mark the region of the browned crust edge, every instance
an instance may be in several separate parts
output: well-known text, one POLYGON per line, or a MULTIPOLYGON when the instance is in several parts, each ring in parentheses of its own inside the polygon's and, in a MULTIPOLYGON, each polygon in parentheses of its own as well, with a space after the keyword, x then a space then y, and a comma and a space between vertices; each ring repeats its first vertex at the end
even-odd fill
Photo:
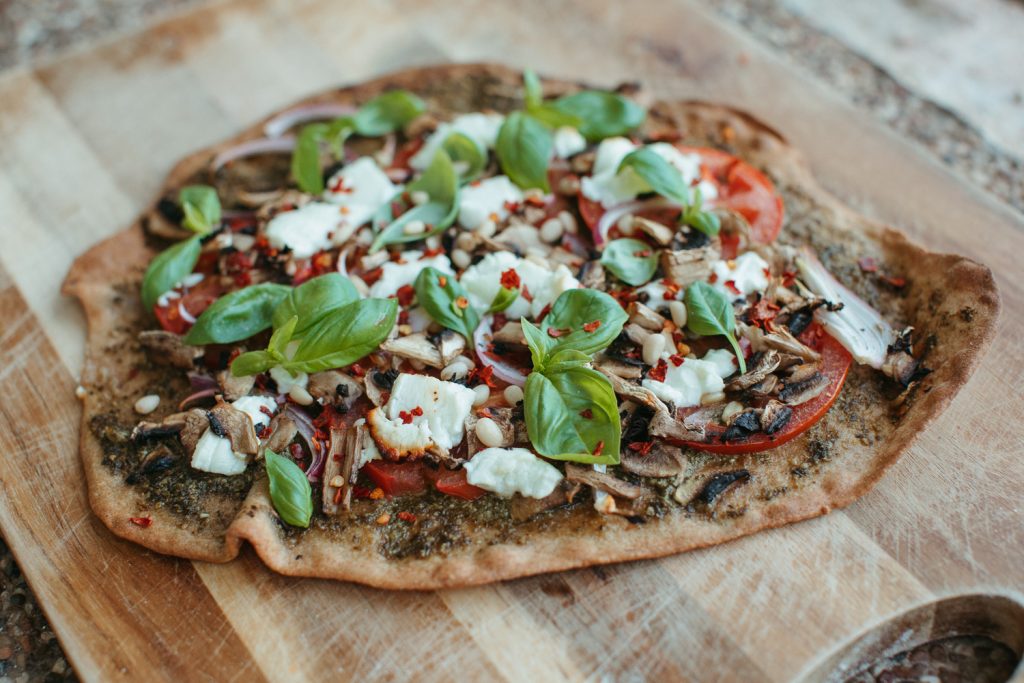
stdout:
MULTIPOLYGON (((713 545, 759 531, 815 517, 847 505, 868 492, 896 460, 938 416, 967 381, 995 333, 1000 304, 991 270, 965 257, 929 252, 896 230, 855 215, 817 185, 800 154, 786 145, 783 136, 745 112, 703 102, 664 104, 669 110, 695 112, 729 120, 731 124, 757 139, 758 148, 751 156, 784 173, 855 229, 861 230, 897 261, 915 264, 915 271, 928 274, 917 287, 941 288, 975 308, 973 334, 959 353, 949 354, 940 367, 941 380, 913 406, 892 435, 855 471, 831 471, 801 491, 734 520, 714 522, 678 516, 637 527, 619 518, 608 518, 601 536, 551 536, 522 545, 495 545, 456 555, 408 561, 390 561, 368 547, 355 552, 316 539, 290 544, 283 540, 264 485, 256 485, 225 534, 201 533, 178 527, 170 513, 154 511, 154 519, 166 521, 159 533, 129 523, 140 502, 101 462, 102 452, 86 421, 98 409, 87 396, 84 405, 81 448, 91 504, 98 517, 117 535, 159 552, 200 560, 224 562, 237 556, 242 539, 249 541, 265 564, 281 574, 349 580, 388 589, 427 589, 470 585, 597 564, 652 558, 713 545)), ((152 253, 143 244, 141 222, 95 246, 74 262, 61 291, 79 298, 86 311, 90 333, 82 384, 103 370, 105 361, 95 333, 116 323, 107 305, 115 277, 122 282, 136 282, 152 253)), ((296 104, 330 101, 360 101, 390 87, 416 88, 419 83, 484 73, 511 84, 519 83, 519 72, 495 64, 433 66, 403 71, 363 84, 316 95, 296 104)), ((265 119, 229 140, 184 158, 170 173, 164 187, 176 187, 200 170, 217 151, 259 135, 265 119)), ((547 81, 550 93, 572 87, 569 83, 547 81)))

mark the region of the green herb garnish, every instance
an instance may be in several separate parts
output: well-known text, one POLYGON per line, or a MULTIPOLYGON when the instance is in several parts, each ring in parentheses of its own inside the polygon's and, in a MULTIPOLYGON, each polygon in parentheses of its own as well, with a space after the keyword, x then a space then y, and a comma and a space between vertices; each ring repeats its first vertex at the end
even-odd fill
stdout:
MULTIPOLYGON (((439 149, 422 175, 407 186, 404 193, 423 192, 427 194, 428 202, 413 206, 389 223, 381 227, 370 249, 372 254, 387 245, 423 240, 428 237, 442 232, 454 222, 458 212, 459 180, 448 154, 444 149, 439 149), (425 225, 424 230, 407 235, 406 227, 414 221, 420 221, 425 225)), ((389 211, 392 203, 388 202, 384 208, 389 211)), ((383 218, 385 214, 381 214, 378 218, 383 218)))
POLYGON ((620 280, 632 286, 639 286, 649 282, 656 272, 658 265, 658 257, 656 251, 649 245, 639 240, 627 238, 613 240, 608 243, 602 253, 600 260, 604 268, 612 273, 620 280))
POLYGON ((264 454, 271 501, 280 518, 289 525, 301 528, 308 528, 313 509, 312 500, 312 489, 309 481, 305 474, 294 461, 267 449, 264 454))
POLYGON ((735 352, 741 375, 746 372, 744 355, 734 335, 736 325, 734 308, 726 296, 705 282, 696 282, 688 287, 685 294, 685 304, 687 311, 687 328, 692 332, 701 336, 721 335, 726 337, 735 352))
POLYGON ((417 300, 435 322, 461 334, 471 341, 474 332, 479 323, 479 316, 469 303, 466 291, 453 275, 446 274, 432 267, 428 267, 419 273, 414 284, 417 300))
POLYGON ((276 307, 290 292, 291 288, 283 285, 271 283, 264 283, 246 287, 221 297, 204 311, 184 338, 184 343, 193 345, 224 344, 244 340, 270 327, 272 323, 272 316, 276 307))

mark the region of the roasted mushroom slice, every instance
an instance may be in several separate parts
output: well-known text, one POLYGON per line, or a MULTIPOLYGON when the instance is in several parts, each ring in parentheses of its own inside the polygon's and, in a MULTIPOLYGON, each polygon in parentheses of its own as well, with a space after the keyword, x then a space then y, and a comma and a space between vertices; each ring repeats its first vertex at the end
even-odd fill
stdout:
POLYGON ((516 344, 526 346, 526 340, 521 323, 517 321, 509 321, 502 328, 493 333, 492 338, 493 342, 516 344))
POLYGON ((202 435, 210 426, 206 411, 199 409, 193 409, 184 413, 184 421, 183 428, 178 437, 189 456, 195 451, 196 444, 202 435))
POLYGON ((714 509, 728 491, 749 481, 750 477, 749 471, 745 469, 715 473, 702 482, 701 487, 695 496, 684 501, 680 499, 680 492, 688 492, 688 487, 680 487, 676 493, 676 500, 686 506, 688 510, 693 511, 714 512, 714 509))
POLYGON ((465 337, 451 330, 445 329, 434 337, 436 347, 440 355, 441 367, 445 367, 449 364, 464 351, 467 343, 465 337))
POLYGON ((509 502, 509 511, 513 521, 524 521, 531 518, 540 513, 565 504, 569 502, 564 487, 561 483, 546 497, 539 499, 521 496, 517 492, 509 502))
POLYGON ((748 371, 744 374, 730 381, 726 386, 727 391, 741 391, 749 388, 761 382, 778 367, 780 360, 780 355, 775 349, 769 349, 759 355, 748 371))
POLYGON ((438 369, 443 368, 444 364, 441 352, 427 337, 424 333, 415 333, 408 335, 394 338, 388 340, 381 344, 381 350, 406 359, 417 361, 438 369))
POLYGON ((600 261, 596 260, 586 262, 580 270, 578 278, 582 288, 593 289, 604 291, 607 285, 607 279, 605 271, 600 261))
POLYGON ((667 321, 664 317, 651 308, 640 302, 631 302, 628 307, 629 321, 651 331, 659 331, 663 330, 667 321))
POLYGON ((830 384, 830 380, 819 372, 815 372, 813 375, 798 381, 786 381, 778 396, 781 401, 791 406, 799 405, 807 402, 821 394, 830 384))
POLYGON ((210 429, 218 436, 225 437, 229 439, 233 451, 248 455, 254 455, 259 451, 260 441, 256 434, 252 419, 244 412, 235 408, 219 398, 217 404, 207 412, 210 429))
POLYGON ((680 449, 660 442, 654 442, 649 451, 645 453, 636 451, 627 447, 621 454, 620 466, 624 471, 641 476, 657 478, 677 477, 685 468, 686 460, 680 449))
POLYGON ((239 377, 235 376, 228 370, 223 370, 217 374, 216 378, 225 399, 229 401, 233 401, 249 394, 255 383, 256 375, 250 375, 239 377))
POLYGON ((664 224, 641 217, 636 216, 631 220, 631 225, 634 230, 639 230, 652 238, 655 242, 661 246, 668 246, 672 241, 675 231, 664 224))
POLYGON ((278 413, 270 420, 269 427, 269 435, 263 440, 261 449, 268 449, 278 453, 283 452, 291 443, 298 432, 298 428, 293 419, 284 413, 278 413))
POLYGON ((138 465, 125 479, 125 483, 134 484, 141 482, 144 476, 164 471, 171 468, 178 461, 178 456, 165 444, 161 444, 143 456, 138 465))
POLYGON ((345 430, 334 429, 330 430, 330 446, 323 475, 323 511, 327 514, 336 514, 341 510, 349 510, 351 503, 351 484, 355 477, 354 467, 364 429, 360 428, 345 430))
POLYGON ((765 347, 773 349, 797 356, 809 362, 816 362, 820 361, 821 357, 819 353, 808 347, 798 340, 785 328, 776 328, 773 332, 763 335, 762 340, 765 347))
POLYGON ((323 405, 329 404, 346 406, 350 408, 363 393, 363 385, 352 377, 338 370, 327 370, 310 375, 307 390, 319 402, 323 405))
POLYGON ((605 374, 611 374, 624 379, 641 379, 643 371, 640 366, 628 364, 615 359, 605 357, 599 360, 595 364, 595 368, 605 374))
POLYGON ((374 369, 367 373, 364 382, 366 395, 375 406, 380 406, 384 404, 396 378, 398 373, 395 371, 382 371, 374 369))
POLYGON ((760 416, 760 425, 763 432, 770 435, 782 429, 789 421, 793 412, 793 408, 776 400, 770 400, 764 407, 760 416))
POLYGON ((183 341, 183 336, 160 330, 147 330, 139 333, 138 339, 152 362, 156 364, 167 365, 184 369, 193 369, 195 361, 202 357, 205 351, 204 347, 187 345, 183 341))
POLYGON ((662 252, 660 263, 664 277, 678 284, 682 287, 686 287, 695 282, 706 280, 711 274, 711 264, 720 257, 718 250, 712 246, 705 246, 700 248, 675 251, 666 250, 662 252))

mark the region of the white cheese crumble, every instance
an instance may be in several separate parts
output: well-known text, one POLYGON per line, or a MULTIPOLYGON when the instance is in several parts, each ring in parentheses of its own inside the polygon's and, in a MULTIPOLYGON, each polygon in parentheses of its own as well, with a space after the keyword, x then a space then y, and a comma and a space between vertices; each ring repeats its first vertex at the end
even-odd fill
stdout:
POLYGON ((646 306, 656 311, 663 311, 668 309, 669 305, 672 301, 682 301, 686 291, 680 286, 669 299, 665 295, 670 291, 661 280, 656 280, 648 283, 636 289, 636 293, 646 293, 648 298, 646 302, 644 302, 646 306))
POLYGON ((714 349, 707 352, 703 359, 687 358, 678 366, 669 359, 664 382, 644 378, 642 385, 664 401, 672 403, 678 408, 698 406, 704 396, 722 392, 724 388, 723 379, 735 373, 737 369, 734 355, 729 351, 721 349, 714 349))
POLYGON ((387 298, 395 295, 401 287, 413 284, 416 278, 422 270, 428 267, 432 267, 443 273, 453 275, 455 274, 448 256, 443 253, 423 259, 423 251, 411 250, 402 253, 399 261, 389 261, 383 264, 381 277, 370 287, 369 297, 387 298))
POLYGON ((290 248, 295 258, 308 258, 320 251, 334 247, 333 239, 340 229, 345 218, 338 206, 321 202, 312 202, 293 210, 279 213, 270 220, 264 232, 270 245, 278 249, 290 248))
MULTIPOLYGON (((197 470, 226 475, 242 474, 246 470, 248 455, 232 451, 230 440, 226 437, 217 436, 211 429, 207 429, 197 441, 191 460, 191 466, 197 470)), ((257 432, 270 423, 270 417, 261 408, 266 408, 272 413, 277 411, 277 403, 273 398, 262 396, 245 396, 231 403, 232 406, 248 415, 257 432)))
MULTIPOLYGON (((639 146, 624 137, 613 137, 601 142, 597 149, 592 175, 581 178, 581 192, 589 199, 600 202, 606 208, 635 199, 639 194, 651 192, 652 188, 630 167, 621 173, 617 172, 622 160, 639 146)), ((717 197, 717 189, 714 184, 701 178, 699 155, 684 153, 669 143, 655 143, 648 146, 650 150, 679 170, 685 185, 699 188, 704 202, 717 197)))
POLYGON ((341 169, 329 179, 323 197, 326 201, 338 206, 342 216, 342 222, 332 241, 337 245, 348 239, 354 233, 355 229, 368 222, 378 210, 388 202, 399 190, 371 157, 361 157, 341 169))
POLYGON ((749 251, 739 255, 735 260, 719 260, 712 262, 712 269, 714 276, 712 286, 732 299, 743 298, 754 292, 763 292, 769 284, 769 264, 755 252, 749 251), (727 282, 732 284, 735 289, 728 287, 727 282))
POLYGON ((540 499, 550 495, 563 477, 559 470, 524 448, 501 448, 495 447, 485 449, 475 454, 464 466, 468 483, 507 498, 516 493, 528 497, 540 499))
POLYGON ((509 319, 516 320, 522 317, 536 318, 546 306, 554 302, 562 292, 579 287, 580 283, 565 265, 559 263, 553 271, 529 259, 522 259, 509 252, 491 252, 476 264, 466 269, 459 280, 467 292, 470 303, 481 315, 488 309, 501 287, 501 276, 507 270, 514 269, 520 278, 520 294, 504 312, 509 319), (528 298, 523 289, 529 291, 528 298))
POLYGON ((507 218, 510 213, 505 203, 517 203, 523 200, 523 192, 506 176, 500 175, 471 183, 462 189, 459 196, 459 210, 458 221, 461 226, 470 229, 475 229, 490 218, 498 223, 507 218))
POLYGON ((504 116, 499 114, 469 113, 457 116, 452 121, 440 123, 434 132, 428 138, 421 149, 410 159, 410 166, 415 169, 422 170, 428 166, 449 135, 456 132, 465 135, 486 150, 492 149, 495 145, 499 131, 504 121, 504 116))
POLYGON ((555 130, 553 138, 554 155, 558 158, 568 158, 586 149, 587 143, 585 138, 575 127, 569 126, 562 126, 555 130))
POLYGON ((443 381, 430 376, 404 373, 398 376, 393 385, 388 402, 381 408, 374 409, 367 417, 380 448, 396 450, 400 453, 422 452, 434 445, 445 452, 449 450, 463 440, 465 420, 469 417, 475 395, 473 390, 457 383, 443 381))

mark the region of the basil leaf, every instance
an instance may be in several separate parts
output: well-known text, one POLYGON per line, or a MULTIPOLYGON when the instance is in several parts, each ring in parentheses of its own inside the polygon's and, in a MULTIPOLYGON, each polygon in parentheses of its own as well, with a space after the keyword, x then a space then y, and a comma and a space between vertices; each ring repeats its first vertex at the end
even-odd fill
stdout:
POLYGON ((279 364, 290 372, 313 372, 347 366, 361 359, 376 349, 392 330, 398 315, 397 300, 372 298, 353 302, 330 312, 306 333, 292 357, 279 364))
POLYGON ((267 352, 280 363, 285 360, 285 353, 288 345, 293 338, 299 320, 297 316, 293 316, 284 324, 273 332, 269 341, 267 352))
POLYGON ((623 135, 637 128, 643 123, 646 113, 642 107, 622 95, 605 91, 583 91, 559 98, 552 103, 553 107, 566 114, 576 117, 581 122, 576 126, 587 139, 592 141, 619 135, 623 135))
POLYGON ((430 164, 421 176, 407 186, 407 192, 420 191, 426 192, 430 199, 427 203, 413 207, 388 224, 379 232, 370 249, 372 254, 386 245, 422 240, 432 235, 442 232, 453 223, 458 212, 458 202, 459 184, 451 159, 446 151, 441 149, 436 154, 430 164), (427 225, 426 231, 413 234, 405 234, 404 227, 414 220, 419 220, 427 225))
POLYGON ((691 332, 703 336, 723 335, 727 338, 736 355, 741 374, 746 372, 745 359, 734 335, 735 325, 735 312, 729 298, 705 282, 696 282, 688 287, 685 294, 685 303, 687 311, 687 327, 691 332))
POLYGON ((292 317, 300 318, 294 334, 301 336, 331 311, 360 298, 358 292, 350 280, 336 272, 315 277, 290 290, 273 311, 272 320, 274 328, 282 327, 292 317))
POLYGON ((160 296, 171 289, 186 276, 192 272, 199 258, 202 246, 198 234, 170 247, 159 254, 151 261, 144 275, 141 288, 142 302, 146 310, 152 310, 160 296))
POLYGON ((616 397, 609 381, 600 373, 588 367, 572 367, 560 372, 530 373, 525 385, 524 411, 529 438, 535 450, 548 458, 595 464, 618 465, 621 434, 621 428, 616 397))
POLYGON ((266 448, 265 455, 265 466, 268 477, 270 495, 273 506, 283 521, 292 526, 303 528, 308 528, 313 510, 311 485, 306 475, 295 462, 266 448))
POLYGON ((528 110, 529 115, 551 128, 557 128, 565 126, 570 126, 576 128, 582 125, 582 120, 574 115, 566 113, 559 109, 552 103, 543 103, 528 110))
POLYGON ((473 334, 480 321, 477 312, 469 305, 466 291, 453 275, 445 274, 432 267, 428 267, 419 273, 414 285, 418 301, 434 321, 465 336, 468 340, 472 340, 473 334), (460 306, 464 303, 465 307, 460 306))
POLYGON ((656 251, 649 245, 639 240, 627 238, 613 240, 607 244, 601 258, 602 265, 619 279, 627 284, 634 286, 640 286, 650 281, 658 267, 658 257, 656 251))
POLYGON ((666 160, 647 147, 643 147, 628 154, 620 163, 617 173, 621 173, 628 168, 632 168, 656 193, 685 205, 689 203, 689 192, 680 172, 666 160))
POLYGON ((271 354, 266 351, 252 351, 241 354, 232 361, 230 367, 232 376, 239 377, 253 375, 265 372, 279 363, 271 354))
POLYGON ((549 188, 547 173, 548 165, 553 153, 553 134, 543 123, 523 112, 513 112, 506 117, 499 132, 495 149, 503 171, 515 184, 524 189, 539 188, 547 192, 549 188))
POLYGON ((688 225, 711 237, 716 237, 720 230, 720 219, 716 214, 702 210, 703 198, 699 187, 695 192, 693 203, 685 208, 681 217, 681 223, 688 225))
POLYGON ((462 133, 454 132, 445 139, 442 147, 448 154, 454 164, 463 163, 467 167, 465 171, 459 174, 460 182, 464 184, 473 180, 480 175, 487 163, 487 150, 474 140, 462 133))
POLYGON ((368 137, 379 137, 393 132, 401 128, 425 111, 425 104, 420 98, 405 90, 394 90, 383 93, 364 104, 351 118, 352 126, 357 134, 368 137))
POLYGON ((182 188, 179 193, 179 202, 184 213, 183 227, 200 234, 204 234, 210 232, 220 224, 222 215, 221 206, 216 190, 212 187, 205 185, 190 185, 182 188))
POLYGON ((542 104, 543 99, 542 92, 542 86, 538 77, 532 69, 525 69, 523 73, 524 89, 524 103, 527 111, 542 104))
POLYGON ((618 302, 608 294, 597 290, 579 288, 563 292, 556 300, 541 326, 543 342, 548 356, 555 350, 573 349, 591 355, 609 346, 619 334, 628 317, 618 302), (590 325, 595 322, 600 324, 591 331, 584 330, 584 325, 590 325), (551 336, 554 329, 557 336, 551 336))
POLYGON ((520 293, 519 289, 502 287, 495 296, 491 304, 487 310, 487 314, 504 311, 517 299, 520 293))
POLYGON ((186 344, 196 345, 229 343, 246 339, 271 326, 274 309, 289 293, 291 288, 283 285, 271 283, 264 283, 243 288, 221 297, 203 312, 183 339, 186 344))
POLYGON ((306 193, 320 195, 324 190, 324 181, 320 159, 320 147, 328 132, 329 128, 326 123, 313 123, 303 127, 298 136, 291 160, 291 173, 300 189, 306 193))
POLYGON ((529 321, 523 318, 521 324, 528 347, 530 349, 533 368, 538 371, 543 370, 546 359, 548 347, 545 334, 539 328, 529 321))
POLYGON ((557 351, 544 361, 543 368, 544 373, 550 375, 556 373, 563 372, 570 369, 585 366, 591 362, 592 358, 583 352, 573 349, 565 349, 557 351))

